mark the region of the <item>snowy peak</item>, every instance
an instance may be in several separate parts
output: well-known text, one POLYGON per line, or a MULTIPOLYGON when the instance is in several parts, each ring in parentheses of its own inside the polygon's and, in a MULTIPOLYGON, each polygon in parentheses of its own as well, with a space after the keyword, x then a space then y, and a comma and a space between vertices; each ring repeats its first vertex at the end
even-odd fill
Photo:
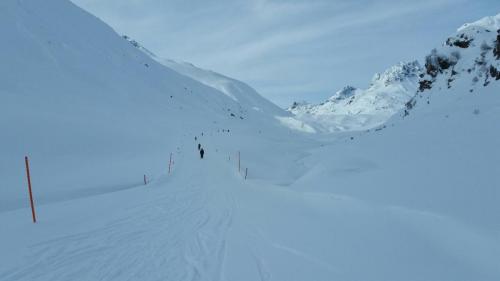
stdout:
POLYGON ((357 89, 354 87, 349 85, 347 86, 346 86, 342 89, 336 92, 336 94, 329 98, 328 101, 334 101, 332 102, 343 100, 352 97, 355 93, 357 89))
MULTIPOLYGON (((500 14, 492 17, 486 17, 475 22, 466 24, 459 28, 456 33, 449 37, 441 47, 437 49, 433 49, 430 54, 425 57, 425 72, 421 77, 419 84, 419 91, 424 92, 433 89, 439 90, 444 89, 466 89, 466 91, 471 93, 489 85, 493 81, 500 80, 500 14)), ((404 115, 414 106, 418 97, 416 97, 407 104, 407 110, 404 115)), ((427 95, 427 99, 431 98, 427 95)))
POLYGON ((417 60, 410 62, 401 62, 391 67, 385 71, 381 74, 379 73, 375 74, 372 80, 372 84, 382 83, 387 86, 393 83, 403 82, 407 80, 412 80, 417 78, 423 70, 419 62, 417 60))
POLYGON ((498 14, 494 16, 488 16, 481 19, 472 23, 467 23, 457 29, 457 33, 468 33, 473 34, 475 30, 482 29, 492 31, 500 29, 500 14, 498 14))
POLYGON ((288 110, 298 118, 314 127, 318 130, 324 132, 329 132, 359 130, 369 129, 382 124, 389 118, 403 108, 408 101, 412 98, 417 89, 419 75, 424 71, 418 61, 412 61, 410 62, 401 62, 380 73, 375 74, 372 80, 371 86, 367 89, 358 89, 352 86, 346 86, 326 101, 320 104, 316 105, 295 102, 288 110))
POLYGON ((305 101, 294 101, 291 106, 286 110, 288 111, 292 111, 299 108, 304 107, 310 105, 305 101))
MULTIPOLYGON (((381 73, 375 74, 370 87, 366 91, 349 86, 338 92, 325 102, 317 105, 295 103, 288 110, 294 114, 303 121, 324 132, 330 132, 350 130, 363 130, 378 126, 384 123, 393 115, 403 109, 405 117, 415 105, 418 98, 423 97, 421 93, 433 89, 455 89, 471 93, 477 91, 481 91, 481 87, 486 87, 494 81, 500 80, 500 14, 492 17, 486 17, 475 22, 466 24, 459 28, 456 33, 449 37, 441 47, 433 50, 426 56, 424 68, 416 61, 398 64, 381 73)), ((428 104, 430 96, 426 96, 428 104)))
POLYGON ((493 16, 485 17, 475 22, 471 23, 465 23, 462 27, 458 28, 456 34, 452 35, 446 40, 445 45, 452 48, 455 47, 462 49, 466 49, 472 46, 473 47, 482 45, 487 44, 485 40, 489 37, 487 33, 497 33, 500 29, 500 14, 493 16))

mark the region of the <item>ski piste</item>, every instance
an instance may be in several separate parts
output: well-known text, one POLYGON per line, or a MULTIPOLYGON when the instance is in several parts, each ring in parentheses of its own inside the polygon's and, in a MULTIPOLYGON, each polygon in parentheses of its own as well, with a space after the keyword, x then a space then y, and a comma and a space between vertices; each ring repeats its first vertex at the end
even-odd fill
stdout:
POLYGON ((0 0, 0 33, 5 43, 0 45, 0 155, 0 280, 7 280, 261 280, 498 280, 500 275, 499 203, 500 161, 498 119, 500 111, 499 80, 492 79, 490 68, 500 69, 494 51, 498 45, 498 16, 485 18, 461 28, 449 37, 462 41, 461 34, 472 40, 466 49, 462 43, 444 45, 429 53, 429 74, 425 57, 419 61, 424 71, 425 89, 416 91, 406 104, 384 123, 370 129, 351 131, 349 126, 331 133, 272 104, 242 82, 185 64, 169 67, 165 61, 143 51, 93 16, 67 1, 0 0), (24 157, 28 156, 36 223, 32 219, 24 157), (198 143, 207 151, 203 160, 199 159, 198 143), (457 74, 440 62, 451 62, 457 74))

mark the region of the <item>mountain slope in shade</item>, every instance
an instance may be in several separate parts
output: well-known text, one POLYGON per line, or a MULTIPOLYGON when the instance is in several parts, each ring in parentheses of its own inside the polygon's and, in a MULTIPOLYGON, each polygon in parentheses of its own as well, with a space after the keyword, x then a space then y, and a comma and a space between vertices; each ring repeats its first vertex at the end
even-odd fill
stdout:
POLYGON ((421 65, 416 61, 406 63, 400 63, 373 77, 371 85, 368 89, 357 89, 351 86, 346 86, 326 101, 318 105, 313 105, 305 103, 294 103, 288 110, 301 120, 322 132, 352 131, 365 130, 381 125, 394 114, 403 108, 405 104, 414 94, 418 87, 419 74, 423 71, 421 65))

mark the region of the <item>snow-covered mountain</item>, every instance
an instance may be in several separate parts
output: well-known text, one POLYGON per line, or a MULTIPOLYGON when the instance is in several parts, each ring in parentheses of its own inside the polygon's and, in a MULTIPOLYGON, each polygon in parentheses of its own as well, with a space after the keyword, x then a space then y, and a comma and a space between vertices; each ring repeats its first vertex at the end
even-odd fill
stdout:
POLYGON ((403 108, 405 104, 415 93, 418 87, 419 75, 424 71, 417 61, 405 63, 402 62, 388 69, 382 73, 375 74, 372 80, 371 85, 368 89, 358 89, 352 86, 346 86, 326 101, 320 104, 316 105, 304 103, 294 103, 288 110, 301 120, 322 132, 351 131, 364 130, 372 128, 382 124, 394 114, 403 108))
POLYGON ((408 115, 417 104, 430 104, 434 99, 441 100, 448 98, 452 100, 466 98, 471 95, 476 96, 483 92, 489 92, 493 88, 497 87, 500 79, 500 13, 498 15, 484 18, 478 21, 466 24, 459 28, 456 33, 449 37, 441 47, 433 50, 425 59, 425 72, 421 76, 418 93, 406 105, 404 116, 408 115), (453 92, 457 94, 446 96, 440 92, 453 92))
POLYGON ((131 44, 145 53, 161 64, 181 74, 191 78, 203 84, 213 88, 225 94, 247 110, 252 110, 261 111, 278 116, 288 116, 281 108, 264 98, 254 89, 245 83, 210 70, 202 69, 188 62, 177 62, 173 60, 158 57, 158 56, 138 42, 125 35, 122 37, 132 43, 131 44))
POLYGON ((59 191, 66 196, 86 190, 105 189, 110 186, 126 186, 137 180, 137 175, 123 171, 135 170, 140 173, 141 166, 151 167, 153 173, 163 170, 166 156, 177 148, 183 138, 190 138, 208 130, 259 130, 263 131, 288 130, 276 119, 276 115, 289 116, 286 112, 274 106, 243 83, 214 74, 211 81, 219 85, 207 85, 162 65, 140 50, 134 47, 103 22, 66 0, 37 1, 33 0, 5 0, 0 2, 0 33, 5 43, 0 49, 0 126, 2 133, 0 168, 6 188, 0 199, 0 209, 15 208, 23 202, 24 192, 16 187, 23 184, 23 170, 18 168, 25 154, 29 155, 43 167, 35 176, 43 182, 50 183, 44 196, 48 198, 59 191), (68 188, 69 178, 77 183, 68 188), (63 174, 56 176, 52 172, 63 170, 63 174))

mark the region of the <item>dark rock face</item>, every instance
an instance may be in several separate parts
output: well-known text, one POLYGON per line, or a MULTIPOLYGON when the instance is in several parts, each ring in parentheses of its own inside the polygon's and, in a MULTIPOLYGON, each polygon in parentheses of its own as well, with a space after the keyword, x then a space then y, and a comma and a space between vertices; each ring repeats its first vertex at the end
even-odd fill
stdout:
POLYGON ((495 42, 495 46, 493 50, 493 52, 497 60, 500 60, 500 28, 498 31, 497 29, 498 36, 497 34, 497 38, 495 42))
POLYGON ((413 98, 405 104, 405 108, 404 112, 403 117, 408 116, 410 111, 415 107, 416 103, 416 99, 414 98, 413 98))
POLYGON ((456 64, 460 57, 458 53, 452 53, 450 57, 445 56, 437 53, 438 52, 434 49, 431 54, 426 57, 425 68, 427 74, 434 78, 440 73, 444 70, 448 69, 456 64))
POLYGON ((425 63, 426 73, 432 77, 436 77, 438 73, 438 69, 439 70, 434 63, 432 63, 428 60, 426 58, 426 65, 425 63))
POLYGON ((451 63, 447 58, 443 57, 438 57, 437 59, 439 67, 440 67, 440 69, 444 70, 448 69, 451 65, 451 63))
POLYGON ((451 46, 455 46, 461 48, 468 48, 473 40, 474 39, 469 39, 468 37, 463 34, 462 34, 458 37, 460 38, 453 38, 455 37, 449 38, 447 39, 446 44, 446 45, 451 46))
POLYGON ((490 76, 496 80, 500 80, 500 71, 493 66, 490 66, 490 76))
POLYGON ((409 110, 410 110, 416 105, 416 101, 414 98, 412 99, 405 104, 406 108, 409 110))
POLYGON ((426 90, 427 89, 431 89, 432 87, 432 81, 428 80, 423 80, 419 81, 419 90, 422 92, 426 90))

